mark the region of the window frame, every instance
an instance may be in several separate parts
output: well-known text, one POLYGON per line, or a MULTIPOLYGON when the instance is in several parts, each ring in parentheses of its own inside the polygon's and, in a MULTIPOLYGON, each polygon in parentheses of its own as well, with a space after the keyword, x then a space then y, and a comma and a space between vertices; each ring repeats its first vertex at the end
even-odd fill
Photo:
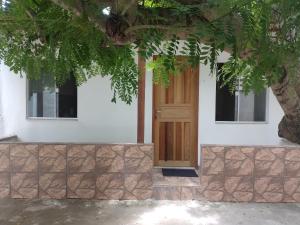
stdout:
MULTIPOLYGON (((29 93, 29 79, 25 78, 26 80, 26 96, 25 94, 26 102, 26 117, 25 115, 26 120, 46 120, 44 121, 51 120, 57 120, 74 121, 78 121, 78 86, 77 89, 77 100, 76 98, 77 104, 77 116, 75 117, 37 117, 29 116, 29 111, 28 107, 29 101, 28 103, 29 93)), ((56 84, 55 83, 55 88, 57 88, 56 84)))
MULTIPOLYGON (((269 88, 266 88, 266 104, 265 117, 265 121, 217 121, 216 118, 216 113, 217 95, 217 88, 216 90, 217 82, 217 78, 216 80, 217 72, 218 72, 216 68, 215 73, 215 77, 214 75, 215 80, 214 91, 214 118, 215 124, 259 124, 269 124, 269 95, 270 91, 269 88)), ((227 62, 225 62, 219 62, 216 64, 223 64, 227 62)), ((240 97, 239 100, 237 101, 240 101, 240 97)))

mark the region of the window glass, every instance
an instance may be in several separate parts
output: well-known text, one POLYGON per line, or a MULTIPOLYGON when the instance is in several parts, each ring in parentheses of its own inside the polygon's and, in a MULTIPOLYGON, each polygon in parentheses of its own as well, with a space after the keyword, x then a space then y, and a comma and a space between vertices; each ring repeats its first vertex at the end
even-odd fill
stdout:
POLYGON ((73 76, 62 85, 63 86, 57 87, 55 84, 54 78, 45 74, 38 80, 29 80, 28 83, 28 117, 41 117, 54 118, 58 117, 63 118, 77 118, 77 89, 75 79, 73 76))
POLYGON ((237 121, 254 122, 252 121, 261 122, 266 121, 266 90, 261 91, 260 93, 250 92, 247 95, 243 92, 241 83, 233 93, 228 86, 224 86, 217 80, 216 87, 216 112, 215 117, 216 121, 237 121))

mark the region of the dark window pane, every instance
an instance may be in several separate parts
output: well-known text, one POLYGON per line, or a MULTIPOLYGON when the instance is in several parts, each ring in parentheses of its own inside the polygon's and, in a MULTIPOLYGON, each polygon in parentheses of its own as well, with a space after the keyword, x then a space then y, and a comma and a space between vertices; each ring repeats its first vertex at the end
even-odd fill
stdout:
MULTIPOLYGON (((218 81, 216 83, 216 113, 215 117, 216 121, 235 121, 235 95, 229 90, 228 86, 222 86, 222 82, 218 81)), ((220 69, 221 65, 220 63, 217 68, 220 69)))
POLYGON ((58 98, 58 113, 59 117, 66 118, 76 118, 77 116, 77 89, 76 82, 74 76, 71 76, 71 78, 65 82, 62 86, 59 87, 58 98))
POLYGON ((220 86, 221 86, 219 82, 217 82, 216 104, 216 121, 235 121, 235 96, 229 91, 228 87, 225 86, 221 88, 220 86))

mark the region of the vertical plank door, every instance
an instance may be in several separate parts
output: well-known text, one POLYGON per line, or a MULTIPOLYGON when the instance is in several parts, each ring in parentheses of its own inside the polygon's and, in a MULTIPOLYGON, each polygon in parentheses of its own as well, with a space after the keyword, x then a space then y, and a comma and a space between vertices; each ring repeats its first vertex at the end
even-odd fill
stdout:
MULTIPOLYGON (((162 85, 154 85, 153 90, 153 140, 155 148, 155 166, 186 167, 196 166, 197 153, 198 149, 198 104, 199 82, 199 67, 193 68, 191 67, 186 69, 180 74, 174 75, 170 75, 170 83, 167 87, 162 85)), ((183 56, 178 56, 177 58, 178 62, 182 62, 187 58, 183 56)))

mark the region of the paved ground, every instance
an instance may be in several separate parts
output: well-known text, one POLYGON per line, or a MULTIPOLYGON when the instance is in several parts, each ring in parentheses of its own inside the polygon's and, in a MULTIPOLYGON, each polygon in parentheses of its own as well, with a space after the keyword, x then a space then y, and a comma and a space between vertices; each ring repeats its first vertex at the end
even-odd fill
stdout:
POLYGON ((0 200, 0 225, 103 225, 184 225, 280 225, 284 224, 295 225, 300 225, 300 204, 247 204, 213 203, 208 203, 193 201, 183 201, 179 202, 165 201, 108 201, 86 201, 78 200, 56 201, 51 200, 47 201, 0 200))

